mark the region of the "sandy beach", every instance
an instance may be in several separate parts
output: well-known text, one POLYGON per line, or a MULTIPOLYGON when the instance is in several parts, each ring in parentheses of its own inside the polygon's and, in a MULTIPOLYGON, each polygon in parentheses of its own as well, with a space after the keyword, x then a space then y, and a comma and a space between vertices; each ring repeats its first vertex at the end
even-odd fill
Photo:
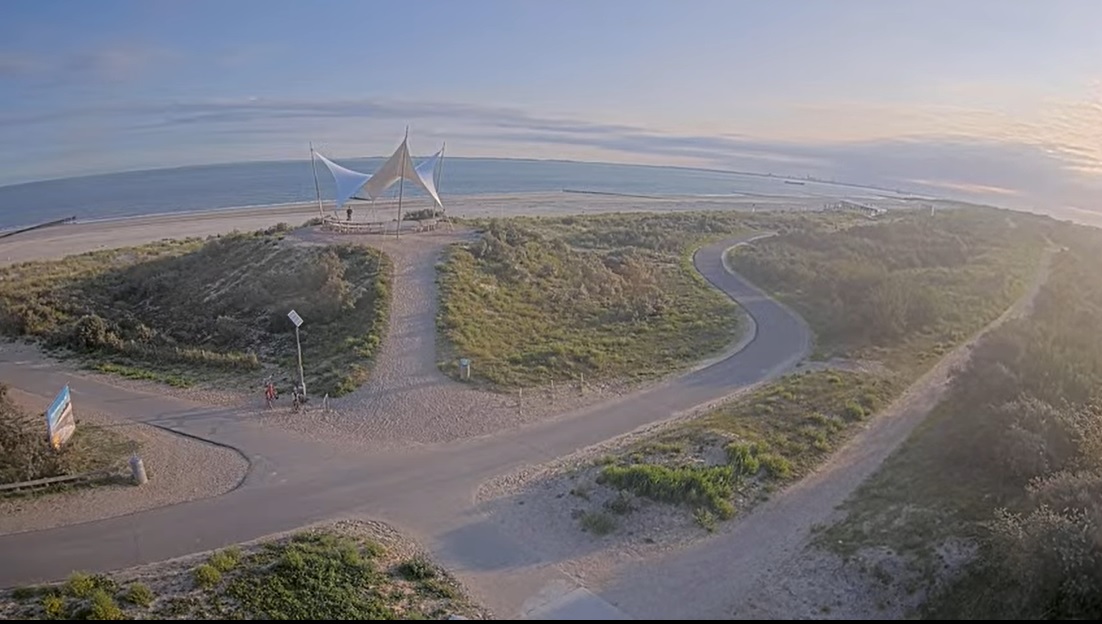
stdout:
MULTIPOLYGON (((250 231, 270 227, 282 222, 299 225, 320 215, 316 202, 300 204, 147 216, 62 225, 29 232, 0 240, 0 265, 141 244, 166 238, 200 237, 235 231, 250 231)), ((765 197, 741 198, 671 198, 653 199, 636 197, 558 192, 467 196, 445 198, 447 214, 455 218, 534 216, 640 211, 683 212, 702 210, 818 210, 831 200, 824 198, 765 197)), ((396 204, 379 201, 373 213, 366 205, 355 206, 354 221, 387 220, 396 217, 396 204)), ((404 204, 403 210, 419 210, 427 207, 422 200, 404 204)), ((904 200, 886 200, 877 203, 886 207, 909 205, 904 200)), ((326 204, 326 214, 332 214, 331 204, 326 204)))

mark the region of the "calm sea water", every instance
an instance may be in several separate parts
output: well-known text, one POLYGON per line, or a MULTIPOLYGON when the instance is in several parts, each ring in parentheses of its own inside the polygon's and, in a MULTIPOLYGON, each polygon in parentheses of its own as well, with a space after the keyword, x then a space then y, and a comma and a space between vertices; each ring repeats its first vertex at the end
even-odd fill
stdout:
MULTIPOLYGON (((293 161, 238 163, 138 171, 43 181, 0 187, 0 230, 74 216, 82 220, 312 201, 316 197, 309 160, 293 161)), ((829 197, 863 197, 894 196, 894 192, 808 181, 802 184, 787 183, 782 179, 734 173, 674 168, 570 162, 455 157, 444 159, 439 188, 446 204, 448 195, 561 191, 565 189, 645 195, 770 195, 829 197)), ((383 161, 379 158, 341 160, 340 165, 371 173, 383 161)), ((334 186, 326 168, 318 162, 318 172, 323 198, 332 198, 334 186)))

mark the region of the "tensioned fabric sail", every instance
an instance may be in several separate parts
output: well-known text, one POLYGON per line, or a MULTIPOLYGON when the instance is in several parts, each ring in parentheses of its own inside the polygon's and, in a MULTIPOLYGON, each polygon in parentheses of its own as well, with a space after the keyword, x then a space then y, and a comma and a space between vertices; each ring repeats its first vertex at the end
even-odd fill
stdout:
POLYGON ((336 196, 338 209, 351 199, 373 176, 345 168, 329 160, 315 150, 315 154, 326 166, 333 176, 336 184, 336 196))
POLYGON ((435 172, 442 157, 443 149, 428 159, 417 165, 415 170, 422 183, 425 188, 429 189, 430 194, 436 200, 437 206, 440 206, 440 202, 437 188, 436 190, 435 172))
POLYGON ((404 139, 392 155, 363 186, 365 192, 369 198, 375 199, 400 180, 404 179, 418 186, 428 193, 438 208, 442 205, 432 180, 431 169, 426 181, 418 171, 411 159, 408 147, 408 139, 404 139))

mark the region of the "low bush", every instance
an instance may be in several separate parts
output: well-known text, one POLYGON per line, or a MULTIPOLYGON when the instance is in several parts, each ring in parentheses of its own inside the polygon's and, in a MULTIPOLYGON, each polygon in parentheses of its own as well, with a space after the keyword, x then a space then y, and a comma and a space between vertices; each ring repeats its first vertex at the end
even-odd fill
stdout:
POLYGON ((210 588, 219 584, 222 579, 222 574, 215 566, 208 564, 203 564, 193 569, 193 577, 197 586, 204 588, 210 588))
POLYGON ((613 487, 628 490, 634 494, 660 502, 685 505, 691 508, 703 507, 708 509, 722 519, 730 518, 734 512, 732 499, 735 474, 732 466, 719 466, 709 467, 691 466, 674 468, 657 465, 636 464, 627 466, 607 466, 600 472, 599 481, 613 487))
POLYGON ((612 533, 616 528, 616 522, 614 518, 605 513, 597 511, 590 511, 582 514, 579 520, 581 526, 583 530, 598 536, 603 536, 612 533))
POLYGON ((125 618, 123 612, 109 593, 102 589, 96 589, 91 593, 89 603, 86 614, 82 619, 95 620, 120 620, 125 618))
POLYGON ((755 475, 759 472, 761 465, 758 456, 758 450, 757 445, 739 442, 729 443, 725 450, 728 458, 728 462, 733 466, 737 475, 750 477, 755 475))
POLYGON ((399 571, 405 579, 416 581, 434 578, 437 574, 435 566, 425 558, 421 556, 417 556, 405 562, 399 567, 399 571))
POLYGON ((212 553, 208 560, 209 564, 221 572, 228 572, 237 566, 241 559, 242 554, 239 548, 234 547, 212 553))
POLYGON ((134 582, 127 589, 125 596, 126 601, 134 605, 142 607, 149 607, 153 602, 155 597, 151 589, 146 585, 139 582, 134 582))

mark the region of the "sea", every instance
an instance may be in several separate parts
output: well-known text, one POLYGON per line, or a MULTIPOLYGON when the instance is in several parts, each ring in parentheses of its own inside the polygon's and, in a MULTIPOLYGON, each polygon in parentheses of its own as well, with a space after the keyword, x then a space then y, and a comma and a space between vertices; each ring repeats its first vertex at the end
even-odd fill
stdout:
MULTIPOLYGON (((310 160, 272 161, 218 164, 91 175, 0 186, 0 231, 73 217, 80 221, 245 207, 274 206, 312 201, 317 197, 310 160)), ((445 205, 448 196, 576 191, 660 197, 677 196, 779 196, 866 199, 902 196, 899 191, 861 186, 742 173, 682 168, 561 161, 454 157, 443 159, 439 174, 439 190, 445 205)), ((343 166, 370 174, 383 162, 381 158, 339 160, 343 166)), ((333 198, 334 184, 326 168, 317 163, 318 184, 323 198, 333 198)), ((413 196, 420 191, 407 188, 413 196)))

